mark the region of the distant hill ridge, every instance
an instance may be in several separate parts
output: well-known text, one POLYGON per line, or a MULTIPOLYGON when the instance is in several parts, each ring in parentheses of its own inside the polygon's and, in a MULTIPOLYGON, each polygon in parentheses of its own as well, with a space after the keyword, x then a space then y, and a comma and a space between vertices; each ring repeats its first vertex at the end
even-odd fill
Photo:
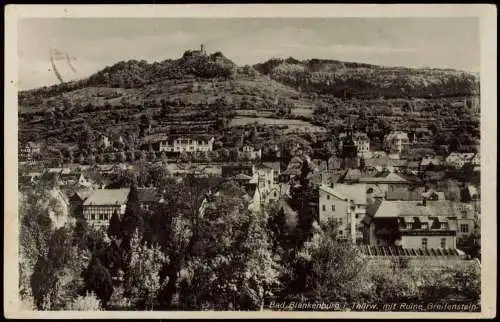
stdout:
MULTIPOLYGON (((301 61, 290 57, 286 59, 276 58, 252 66, 254 70, 298 91, 343 97, 348 96, 364 98, 371 98, 442 97, 479 95, 479 76, 462 71, 447 69, 424 68, 388 67, 369 64, 325 59, 311 59, 301 61)), ((202 45, 201 50, 186 50, 181 58, 149 63, 144 60, 136 60, 122 61, 107 67, 84 79, 66 83, 18 92, 20 100, 33 94, 48 97, 71 91, 88 87, 129 88, 141 88, 149 84, 159 83, 163 80, 182 79, 188 77, 205 79, 222 78, 234 78, 238 66, 219 51, 208 55, 202 45)))
POLYGON ((479 76, 468 72, 450 69, 426 68, 390 67, 361 63, 322 59, 298 60, 292 57, 286 59, 276 58, 254 65, 255 69, 277 81, 302 91, 343 97, 347 95, 362 98, 373 98, 384 97, 388 98, 419 97, 426 98, 479 95, 479 76))

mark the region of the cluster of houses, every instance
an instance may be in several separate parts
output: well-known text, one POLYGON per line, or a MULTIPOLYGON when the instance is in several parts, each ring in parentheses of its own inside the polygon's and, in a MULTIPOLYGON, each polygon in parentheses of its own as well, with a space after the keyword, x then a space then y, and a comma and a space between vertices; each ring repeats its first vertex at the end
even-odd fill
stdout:
MULTIPOLYGON (((446 166, 460 169, 467 164, 472 164, 476 170, 480 170, 480 159, 477 153, 452 153, 446 157, 427 156, 419 160, 408 160, 403 157, 409 150, 412 143, 407 132, 393 131, 384 138, 383 151, 371 151, 369 138, 365 133, 348 131, 342 138, 340 146, 341 152, 327 161, 311 160, 315 168, 315 181, 318 187, 317 217, 320 222, 335 221, 338 227, 337 236, 340 240, 349 240, 359 245, 364 245, 370 254, 372 247, 384 247, 388 249, 421 250, 439 254, 456 253, 462 241, 478 231, 480 211, 478 190, 472 185, 463 186, 465 198, 458 200, 447 200, 444 192, 431 189, 423 183, 421 173, 436 166, 446 166)), ((250 202, 249 210, 257 211, 272 201, 282 201, 290 198, 290 182, 286 172, 280 170, 280 163, 254 162, 261 159, 261 150, 244 144, 237 154, 248 162, 188 165, 176 163, 163 164, 172 175, 181 178, 187 174, 202 176, 217 176, 237 182, 245 191, 250 202)), ((61 168, 47 169, 43 172, 33 172, 19 177, 20 184, 32 183, 49 176, 58 185, 75 185, 81 188, 67 199, 72 213, 79 212, 95 227, 106 227, 113 213, 125 214, 130 188, 105 189, 106 184, 98 183, 84 175, 91 166, 78 166, 71 168, 61 168)), ((212 151, 215 139, 181 137, 159 142, 159 151, 182 152, 212 151)), ((139 188, 138 199, 141 208, 149 210, 163 201, 163 195, 156 188, 139 188)), ((130 166, 125 164, 92 166, 93 170, 105 177, 130 166)), ((39 146, 29 144, 20 149, 23 158, 27 160, 32 156, 40 152, 39 146)), ((207 198, 200 206, 200 212, 207 207, 207 198)))
MULTIPOLYGON (((287 184, 278 182, 278 177, 280 173, 279 164, 271 163, 257 165, 253 164, 238 164, 227 164, 222 167, 222 177, 228 180, 233 180, 239 183, 246 193, 249 203, 249 210, 258 211, 263 205, 268 203, 272 200, 278 200, 289 193, 289 188, 287 184)), ((114 212, 122 216, 125 212, 127 203, 130 192, 130 188, 111 189, 93 188, 88 188, 82 187, 80 190, 72 194, 69 198, 70 213, 81 213, 91 226, 98 227, 107 227, 114 212)), ((159 203, 163 202, 163 194, 156 188, 144 187, 146 188, 138 188, 138 202, 140 207, 145 210, 152 210, 159 203)), ((203 204, 206 207, 206 201, 200 205, 200 212, 203 204)))
POLYGON ((338 239, 348 239, 355 243, 376 246, 399 246, 410 249, 429 248, 456 249, 458 243, 477 231, 480 214, 479 197, 476 189, 472 186, 465 189, 469 195, 468 202, 446 200, 445 193, 426 188, 414 180, 397 173, 391 173, 381 177, 360 177, 357 181, 346 183, 342 180, 338 182, 323 183, 319 188, 319 219, 321 223, 333 219, 338 225, 338 239))

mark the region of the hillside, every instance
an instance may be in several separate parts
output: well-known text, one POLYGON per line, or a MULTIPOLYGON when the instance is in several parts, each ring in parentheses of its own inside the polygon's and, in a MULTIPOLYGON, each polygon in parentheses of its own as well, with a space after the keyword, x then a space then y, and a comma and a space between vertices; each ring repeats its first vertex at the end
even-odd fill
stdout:
POLYGON ((253 66, 238 66, 220 52, 210 54, 200 51, 187 51, 179 59, 150 63, 134 60, 119 62, 81 80, 57 85, 19 92, 19 142, 42 141, 59 150, 68 146, 85 151, 92 150, 101 133, 115 141, 123 139, 128 149, 146 147, 151 143, 149 139, 181 134, 206 135, 214 136, 224 147, 232 147, 246 135, 252 136, 252 140, 271 146, 277 132, 289 137, 293 133, 306 137, 312 132, 326 139, 328 132, 341 130, 351 116, 355 117, 355 128, 368 132, 374 126, 384 131, 372 130, 379 136, 393 128, 427 127, 432 134, 431 143, 456 147, 473 145, 479 138, 479 100, 476 94, 479 79, 470 74, 449 70, 414 70, 326 60, 299 61, 292 58, 285 60, 275 59, 253 66))
POLYGON ((277 81, 302 91, 341 97, 345 95, 358 98, 403 98, 408 97, 425 98, 448 97, 479 95, 479 76, 456 70, 422 68, 418 69, 399 67, 386 67, 367 64, 315 59, 300 61, 293 58, 287 59, 271 59, 266 62, 254 65, 255 69, 277 81))
POLYGON ((296 106, 302 114, 312 115, 314 104, 295 90, 260 74, 250 67, 239 67, 219 52, 209 55, 195 51, 186 51, 180 59, 149 64, 144 61, 132 60, 115 64, 100 71, 83 80, 19 92, 20 141, 52 139, 56 142, 77 142, 85 127, 107 135, 126 136, 131 132, 139 133, 145 122, 151 123, 153 133, 211 133, 221 129, 225 122, 237 115, 248 116, 261 115, 274 116, 284 105, 296 106))

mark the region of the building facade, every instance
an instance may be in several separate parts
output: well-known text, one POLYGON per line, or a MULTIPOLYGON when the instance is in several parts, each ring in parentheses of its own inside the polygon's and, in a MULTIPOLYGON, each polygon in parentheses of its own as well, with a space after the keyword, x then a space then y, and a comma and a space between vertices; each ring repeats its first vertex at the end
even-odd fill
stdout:
POLYGON ((238 151, 238 157, 239 159, 256 160, 260 160, 261 158, 261 149, 257 149, 252 146, 246 145, 239 150, 238 151))
POLYGON ((185 137, 181 137, 171 140, 163 140, 159 142, 159 151, 170 152, 186 152, 211 151, 213 150, 213 144, 215 140, 213 137, 207 140, 205 139, 200 139, 185 137))
POLYGON ((383 246, 399 246, 410 249, 432 249, 436 248, 447 249, 455 249, 457 244, 457 217, 451 202, 444 200, 428 201, 424 199, 423 201, 393 201, 383 200, 373 217, 370 242, 372 244, 383 246))
POLYGON ((115 211, 121 216, 125 213, 128 196, 130 192, 130 188, 124 188, 122 189, 99 189, 94 191, 83 203, 83 214, 89 224, 96 227, 107 227, 112 216, 115 211))
POLYGON ((331 219, 337 223, 338 227, 338 235, 339 239, 347 239, 356 242, 361 242, 363 238, 363 229, 362 220, 366 213, 367 203, 366 186, 362 185, 332 184, 334 185, 321 185, 319 189, 319 218, 320 222, 325 222, 331 219))
POLYGON ((357 148, 357 153, 358 157, 366 158, 370 158, 371 157, 370 146, 370 140, 367 134, 362 132, 357 132, 353 134, 353 141, 357 148))

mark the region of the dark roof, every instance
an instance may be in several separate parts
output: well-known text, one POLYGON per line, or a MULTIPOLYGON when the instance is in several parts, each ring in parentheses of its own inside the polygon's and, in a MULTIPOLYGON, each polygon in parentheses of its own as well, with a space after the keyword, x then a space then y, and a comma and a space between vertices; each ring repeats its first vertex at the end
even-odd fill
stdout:
POLYGON ((155 202, 160 200, 160 196, 157 189, 155 188, 139 188, 137 189, 138 195, 138 201, 141 202, 155 202))

